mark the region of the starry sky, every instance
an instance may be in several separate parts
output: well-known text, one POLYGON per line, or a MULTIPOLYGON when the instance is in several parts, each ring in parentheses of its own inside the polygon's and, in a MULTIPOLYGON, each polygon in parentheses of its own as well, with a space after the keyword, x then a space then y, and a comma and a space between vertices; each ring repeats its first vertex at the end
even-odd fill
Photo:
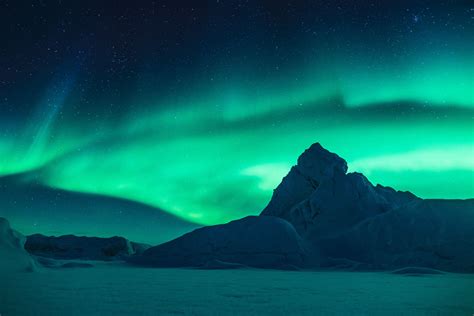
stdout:
MULTIPOLYGON (((251 214, 258 214, 270 198, 273 190, 303 150, 316 142, 345 158, 351 171, 363 172, 372 182, 410 191, 423 198, 474 198, 474 3, 466 0, 408 1, 358 1, 354 0, 314 1, 57 1, 2 1, 0 5, 0 26, 3 44, 0 48, 0 178, 0 189, 17 193, 0 195, 0 216, 5 215, 24 232, 101 234, 104 226, 77 222, 81 209, 66 206, 72 201, 89 204, 100 199, 104 224, 122 200, 129 214, 106 234, 124 233, 134 220, 138 228, 152 210, 173 218, 164 222, 182 223, 186 227, 220 223, 251 214), (51 196, 60 196, 61 203, 54 202, 51 196), (19 203, 26 198, 32 201, 27 205, 19 203)), ((133 237, 146 240, 137 232, 133 237)))

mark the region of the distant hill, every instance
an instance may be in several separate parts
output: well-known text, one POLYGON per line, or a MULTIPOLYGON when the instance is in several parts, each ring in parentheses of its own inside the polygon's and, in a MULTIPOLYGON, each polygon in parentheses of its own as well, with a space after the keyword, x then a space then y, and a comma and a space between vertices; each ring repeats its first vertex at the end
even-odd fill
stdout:
POLYGON ((185 221, 159 209, 128 200, 98 195, 73 192, 46 187, 29 181, 22 181, 23 175, 18 175, 0 178, 0 217, 6 217, 16 229, 27 235, 38 233, 56 236, 70 234, 81 236, 93 236, 104 237, 121 236, 134 241, 152 244, 158 244, 175 238, 198 227, 198 225, 185 221))

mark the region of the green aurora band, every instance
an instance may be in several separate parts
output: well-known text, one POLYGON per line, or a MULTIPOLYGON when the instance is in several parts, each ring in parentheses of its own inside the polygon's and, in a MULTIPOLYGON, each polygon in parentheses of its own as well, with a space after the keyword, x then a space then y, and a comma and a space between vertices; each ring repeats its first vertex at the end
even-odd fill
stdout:
POLYGON ((243 70, 226 80, 217 71, 212 81, 197 77, 195 87, 173 97, 149 99, 138 94, 132 111, 115 120, 99 116, 88 119, 75 119, 68 109, 76 94, 65 89, 49 93, 41 106, 51 108, 50 115, 32 118, 23 128, 6 129, 0 136, 0 175, 24 173, 25 182, 32 179, 48 186, 67 190, 127 198, 158 207, 187 220, 205 225, 220 223, 246 215, 259 213, 268 201, 272 192, 303 150, 316 141, 347 160, 351 171, 362 172, 373 182, 412 192, 424 198, 468 198, 474 196, 474 62, 467 51, 453 55, 436 53, 418 57, 402 67, 384 60, 375 63, 369 60, 346 59, 290 70, 277 70, 270 79, 243 70))

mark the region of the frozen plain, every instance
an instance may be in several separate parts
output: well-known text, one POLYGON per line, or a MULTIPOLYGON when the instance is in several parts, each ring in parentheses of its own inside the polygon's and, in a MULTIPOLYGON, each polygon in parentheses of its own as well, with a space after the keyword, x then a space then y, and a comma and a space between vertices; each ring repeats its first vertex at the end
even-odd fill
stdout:
POLYGON ((474 314, 474 275, 453 273, 415 276, 393 274, 385 272, 295 271, 262 270, 254 269, 222 270, 134 268, 118 263, 95 263, 94 268, 43 269, 33 272, 17 272, 1 275, 0 312, 1 316, 26 315, 470 315, 474 314))

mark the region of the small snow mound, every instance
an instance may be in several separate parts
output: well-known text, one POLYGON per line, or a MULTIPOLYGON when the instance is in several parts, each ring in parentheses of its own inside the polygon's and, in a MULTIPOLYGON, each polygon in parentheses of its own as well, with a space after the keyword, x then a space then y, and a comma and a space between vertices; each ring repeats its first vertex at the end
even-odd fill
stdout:
POLYGON ((247 266, 240 264, 222 261, 213 259, 209 261, 205 264, 203 266, 199 267, 199 269, 208 270, 227 269, 238 269, 247 268, 247 266))
POLYGON ((440 270, 422 267, 404 267, 406 268, 401 268, 390 272, 393 274, 410 275, 414 276, 419 275, 433 275, 444 274, 446 273, 440 270))
POLYGON ((82 262, 66 260, 54 259, 43 257, 36 257, 36 262, 41 266, 45 268, 55 269, 68 268, 90 268, 94 267, 94 264, 86 262, 82 262))
POLYGON ((68 262, 63 264, 59 267, 64 268, 90 268, 94 267, 94 265, 89 263, 73 262, 68 262))

